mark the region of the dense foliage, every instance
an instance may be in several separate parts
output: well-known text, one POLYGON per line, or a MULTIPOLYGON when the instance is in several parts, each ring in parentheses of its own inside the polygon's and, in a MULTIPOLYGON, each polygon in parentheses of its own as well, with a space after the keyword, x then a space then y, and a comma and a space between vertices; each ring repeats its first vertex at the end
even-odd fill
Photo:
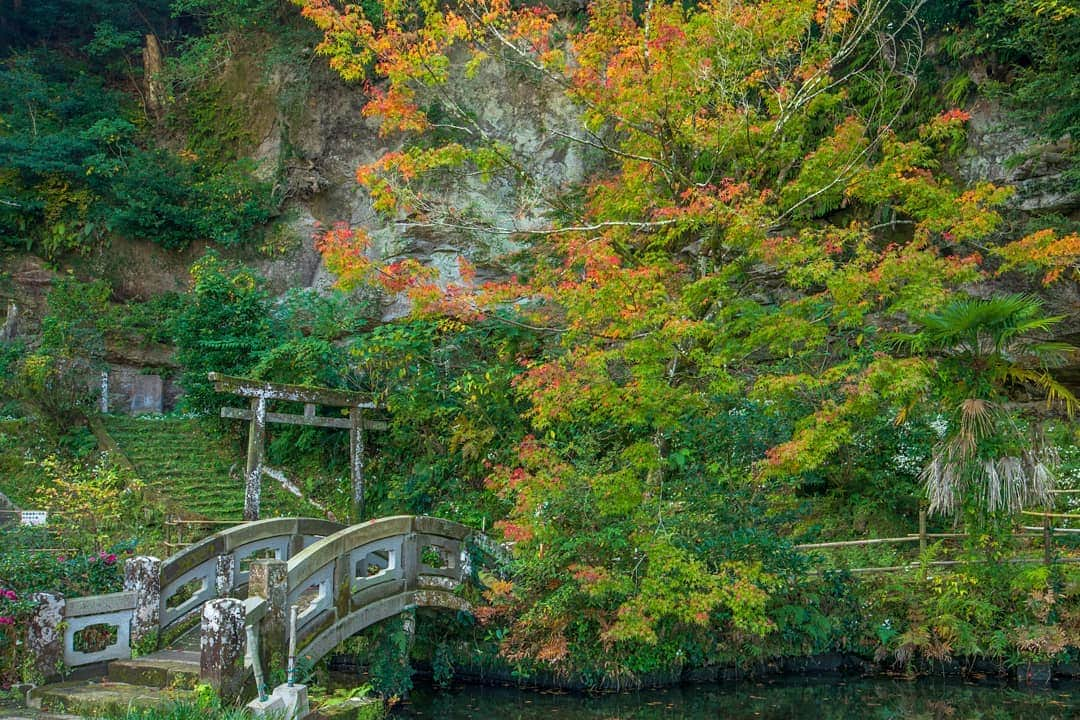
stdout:
POLYGON ((0 180, 0 235, 6 244, 36 249, 48 255, 93 248, 110 234, 158 243, 170 248, 181 248, 200 238, 226 245, 242 242, 256 226, 268 220, 272 207, 269 187, 252 179, 242 164, 216 169, 198 160, 155 148, 138 125, 143 122, 125 96, 104 86, 101 80, 78 67, 58 65, 53 57, 38 54, 12 57, 0 71, 0 166, 4 167, 0 180))
MULTIPOLYGON (((567 20, 535 6, 486 1, 391 3, 373 9, 298 0, 326 37, 318 49, 346 79, 378 77, 363 111, 405 146, 357 170, 377 209, 408 227, 519 234, 531 246, 510 282, 478 284, 467 262, 449 286, 417 263, 373 263, 362 230, 335 227, 321 241, 329 263, 348 284, 371 282, 410 296, 416 317, 481 327, 500 323, 528 330, 532 340, 519 356, 510 386, 525 410, 513 453, 489 439, 487 487, 512 508, 498 526, 521 560, 513 582, 492 582, 483 616, 507 661, 533 667, 589 669, 607 677, 641 678, 662 669, 760 655, 780 636, 817 638, 811 648, 861 644, 865 635, 814 627, 832 621, 792 613, 802 594, 822 592, 790 581, 806 562, 787 544, 815 527, 805 502, 825 495, 848 509, 862 497, 876 498, 874 522, 911 526, 921 485, 929 485, 934 510, 964 513, 1001 531, 1018 505, 1045 497, 1052 456, 1039 445, 1040 416, 1011 401, 1030 392, 1070 412, 1076 400, 1047 371, 1072 349, 1034 342, 1056 323, 1030 297, 965 302, 962 289, 994 275, 986 247, 1001 244, 1008 189, 982 182, 966 188, 946 170, 964 144, 968 112, 946 105, 910 121, 924 43, 919 3, 791 1, 759 3, 594 2, 585 16, 567 20), (511 128, 498 125, 454 85, 492 62, 514 67, 537 94, 562 93, 581 109, 581 127, 557 137, 604 157, 599 171, 568 198, 538 198, 552 229, 536 235, 440 201, 432 189, 449 178, 487 177, 520 188, 534 182, 511 128)), ((1024 244, 1062 242, 1054 232, 1001 249, 1006 258, 1024 244)))
POLYGON ((5 544, 0 550, 0 688, 8 688, 12 683, 35 679, 26 676, 25 649, 22 645, 28 623, 38 605, 31 595, 38 592, 58 593, 66 598, 115 592, 123 588, 123 561, 134 552, 135 541, 117 542, 102 550, 90 550, 88 546, 69 543, 76 538, 59 537, 43 528, 4 527, 5 544), (57 549, 56 545, 65 545, 68 549, 57 549))
MULTIPOLYGON (((198 3, 163 2, 111 3, 60 0, 5 9, 0 27, 0 242, 51 256, 97 248, 109 238, 119 236, 177 249, 199 239, 230 246, 246 241, 277 209, 271 185, 253 178, 251 165, 162 148, 155 112, 161 112, 150 103, 140 55, 145 35, 165 38, 172 32, 184 37, 223 14, 222 8, 198 18, 191 13, 207 9, 198 3)), ((188 72, 192 82, 208 81, 194 69, 188 72)))

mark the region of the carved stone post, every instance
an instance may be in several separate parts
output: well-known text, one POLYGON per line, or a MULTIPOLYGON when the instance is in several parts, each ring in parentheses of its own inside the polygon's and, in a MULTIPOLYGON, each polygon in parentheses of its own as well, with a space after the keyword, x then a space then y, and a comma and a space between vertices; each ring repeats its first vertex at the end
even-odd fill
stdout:
POLYGON ((136 602, 131 623, 131 639, 132 647, 144 652, 156 649, 157 640, 160 627, 161 560, 151 556, 136 556, 125 561, 124 580, 124 590, 136 593, 136 602))
POLYGON ((274 667, 285 668, 287 635, 287 562, 276 559, 259 559, 251 562, 248 596, 265 598, 267 602, 266 612, 260 623, 259 645, 262 666, 269 677, 274 667))
POLYGON ((244 660, 246 647, 244 603, 238 599, 224 598, 209 601, 203 606, 201 632, 200 681, 209 685, 227 702, 232 702, 240 696, 245 676, 244 660))
POLYGON ((417 582, 419 571, 420 560, 419 555, 420 548, 415 532, 410 532, 402 538, 400 564, 402 571, 406 590, 415 590, 417 587, 417 582))
POLYGON ((56 593, 33 593, 29 598, 38 604, 34 615, 29 619, 26 642, 27 655, 32 659, 32 670, 36 677, 32 681, 38 681, 56 676, 64 660, 64 639, 61 627, 65 617, 66 600, 56 593))
POLYGON ((231 553, 217 556, 217 561, 215 575, 215 595, 220 598, 230 597, 235 584, 235 566, 234 557, 231 553))

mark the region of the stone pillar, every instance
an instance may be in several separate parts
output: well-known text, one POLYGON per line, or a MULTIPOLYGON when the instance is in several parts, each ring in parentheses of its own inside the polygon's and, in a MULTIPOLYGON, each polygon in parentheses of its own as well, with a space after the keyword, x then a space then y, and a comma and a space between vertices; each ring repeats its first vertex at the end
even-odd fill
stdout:
POLYGON ((304 549, 304 535, 301 533, 297 533, 290 538, 288 559, 294 557, 304 549))
POLYGON ((286 665, 287 623, 287 562, 276 559, 258 559, 251 562, 248 591, 248 598, 259 597, 267 600, 266 612, 260 622, 259 647, 262 666, 269 677, 275 667, 284 669, 286 665))
POLYGON ((38 604, 28 623, 26 646, 27 654, 32 660, 31 670, 36 677, 23 679, 37 682, 57 676, 64 660, 64 640, 62 627, 65 617, 66 601, 61 595, 41 592, 30 595, 30 599, 38 604))
POLYGON ((247 458, 245 473, 246 482, 244 519, 249 521, 258 520, 260 512, 261 479, 263 467, 263 460, 267 406, 266 397, 251 398, 251 419, 249 427, 247 458))
POLYGON ((415 533, 409 533, 402 538, 400 564, 404 576, 405 584, 407 590, 415 590, 417 587, 417 580, 419 572, 420 559, 419 556, 420 547, 415 533))
POLYGON ((124 590, 136 593, 136 602, 131 623, 131 644, 133 649, 143 653, 155 650, 160 627, 161 560, 151 556, 137 556, 126 560, 124 571, 124 590))
POLYGON ((245 674, 244 660, 246 647, 244 603, 238 599, 224 598, 209 601, 203 606, 201 628, 200 681, 211 686, 226 703, 232 703, 241 695, 245 674))
POLYGON ((235 585, 235 565, 234 556, 231 554, 221 555, 217 556, 217 561, 215 575, 215 595, 220 598, 230 597, 235 585))
POLYGON ((3 325, 0 329, 0 340, 6 341, 10 341, 16 338, 18 334, 18 307, 13 301, 9 300, 7 308, 7 314, 3 325))

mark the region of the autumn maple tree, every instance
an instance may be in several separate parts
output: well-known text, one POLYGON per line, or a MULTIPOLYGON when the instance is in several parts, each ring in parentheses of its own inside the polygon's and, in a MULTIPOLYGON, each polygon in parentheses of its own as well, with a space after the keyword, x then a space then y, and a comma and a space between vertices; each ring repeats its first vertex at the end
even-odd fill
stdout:
MULTIPOLYGON (((348 282, 374 281, 411 296, 415 313, 445 315, 469 322, 500 316, 542 334, 547 344, 521 361, 514 388, 527 403, 531 433, 519 446, 515 463, 491 466, 488 485, 514 505, 501 530, 530 561, 515 587, 493 587, 489 615, 504 614, 512 628, 503 648, 509 657, 533 656, 557 665, 572 656, 574 637, 593 636, 608 650, 613 668, 625 668, 635 644, 663 647, 663 662, 678 663, 680 638, 720 626, 743 639, 768 635, 767 596, 781 582, 765 558, 720 545, 715 536, 755 512, 778 514, 788 506, 801 478, 867 441, 879 418, 894 426, 912 418, 931 381, 933 358, 897 355, 888 336, 943 306, 960 286, 984 276, 984 258, 975 249, 1001 226, 996 208, 1009 193, 986 183, 966 188, 942 172, 942 161, 962 147, 968 114, 949 110, 914 128, 899 121, 913 94, 923 45, 918 2, 799 0, 684 2, 595 0, 584 17, 562 18, 539 5, 498 0, 386 0, 374 11, 324 0, 296 0, 325 35, 318 50, 345 79, 365 81, 365 113, 399 146, 356 172, 377 210, 404 227, 424 226, 475 238, 511 236, 531 249, 510 280, 478 285, 466 263, 459 281, 447 282, 419 263, 382 264, 368 259, 364 229, 337 227, 321 241, 329 266, 348 282), (528 149, 515 145, 513 131, 484 116, 460 82, 493 65, 511 68, 539 94, 558 94, 579 109, 576 127, 550 130, 560 141, 600 157, 579 193, 537 197, 528 149), (509 182, 530 204, 512 226, 444 201, 439 184, 478 177, 509 182), (749 406, 762 417, 764 447, 709 435, 749 406), (730 453, 729 463, 718 462, 705 449, 730 453)), ((1076 256, 1041 235, 1026 240, 1055 278, 1076 256)))

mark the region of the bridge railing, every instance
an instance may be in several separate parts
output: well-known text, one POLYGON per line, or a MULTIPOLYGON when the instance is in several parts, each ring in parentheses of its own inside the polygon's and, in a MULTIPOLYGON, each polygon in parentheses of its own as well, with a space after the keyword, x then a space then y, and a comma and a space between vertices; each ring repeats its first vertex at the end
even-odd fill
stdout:
MULTIPOLYGON (((280 650, 286 642, 284 616, 290 606, 297 606, 297 646, 318 659, 341 641, 365 627, 417 605, 469 609, 465 602, 450 593, 469 572, 465 540, 476 532, 463 525, 432 517, 395 516, 348 527, 318 519, 289 518, 258 521, 230 528, 197 543, 163 561, 150 557, 136 557, 125 564, 125 592, 67 600, 42 593, 34 638, 30 638, 44 675, 52 675, 61 661, 70 668, 130 657, 135 646, 144 651, 153 649, 161 635, 195 614, 210 600, 233 603, 242 623, 280 650), (257 594, 244 601, 224 599, 244 596, 255 562, 262 574, 257 594), (274 589, 267 583, 267 569, 275 565, 281 570, 274 589)), ((207 640, 205 625, 202 640, 205 649, 207 640)))
POLYGON ((297 607, 296 646, 311 661, 317 660, 341 641, 365 627, 417 605, 435 605, 467 610, 466 603, 450 593, 470 571, 463 541, 476 532, 463 525, 432 517, 395 516, 348 527, 301 551, 285 564, 281 599, 249 597, 244 606, 246 624, 252 628, 254 637, 261 637, 262 655, 267 658, 286 643, 287 637, 282 621, 288 607, 297 607))
POLYGON ((29 652, 40 675, 52 678, 60 667, 76 668, 116 659, 130 658, 135 647, 143 651, 154 649, 159 637, 184 619, 195 615, 208 600, 242 593, 249 578, 249 565, 255 558, 272 557, 286 561, 320 539, 341 530, 342 525, 317 518, 286 518, 252 522, 222 531, 162 561, 145 556, 129 559, 125 565, 124 592, 66 599, 53 593, 37 593, 38 607, 26 640, 29 652))
POLYGON ((280 518, 253 522, 233 527, 206 538, 165 560, 161 566, 160 615, 160 628, 164 631, 177 622, 192 615, 209 599, 233 595, 248 583, 250 561, 261 558, 273 558, 286 561, 314 542, 341 529, 342 525, 325 520, 310 518, 280 518))
POLYGON ((131 623, 137 602, 136 592, 126 591, 104 595, 68 599, 64 609, 63 642, 63 660, 66 666, 72 668, 115 659, 129 658, 131 654, 131 623))

